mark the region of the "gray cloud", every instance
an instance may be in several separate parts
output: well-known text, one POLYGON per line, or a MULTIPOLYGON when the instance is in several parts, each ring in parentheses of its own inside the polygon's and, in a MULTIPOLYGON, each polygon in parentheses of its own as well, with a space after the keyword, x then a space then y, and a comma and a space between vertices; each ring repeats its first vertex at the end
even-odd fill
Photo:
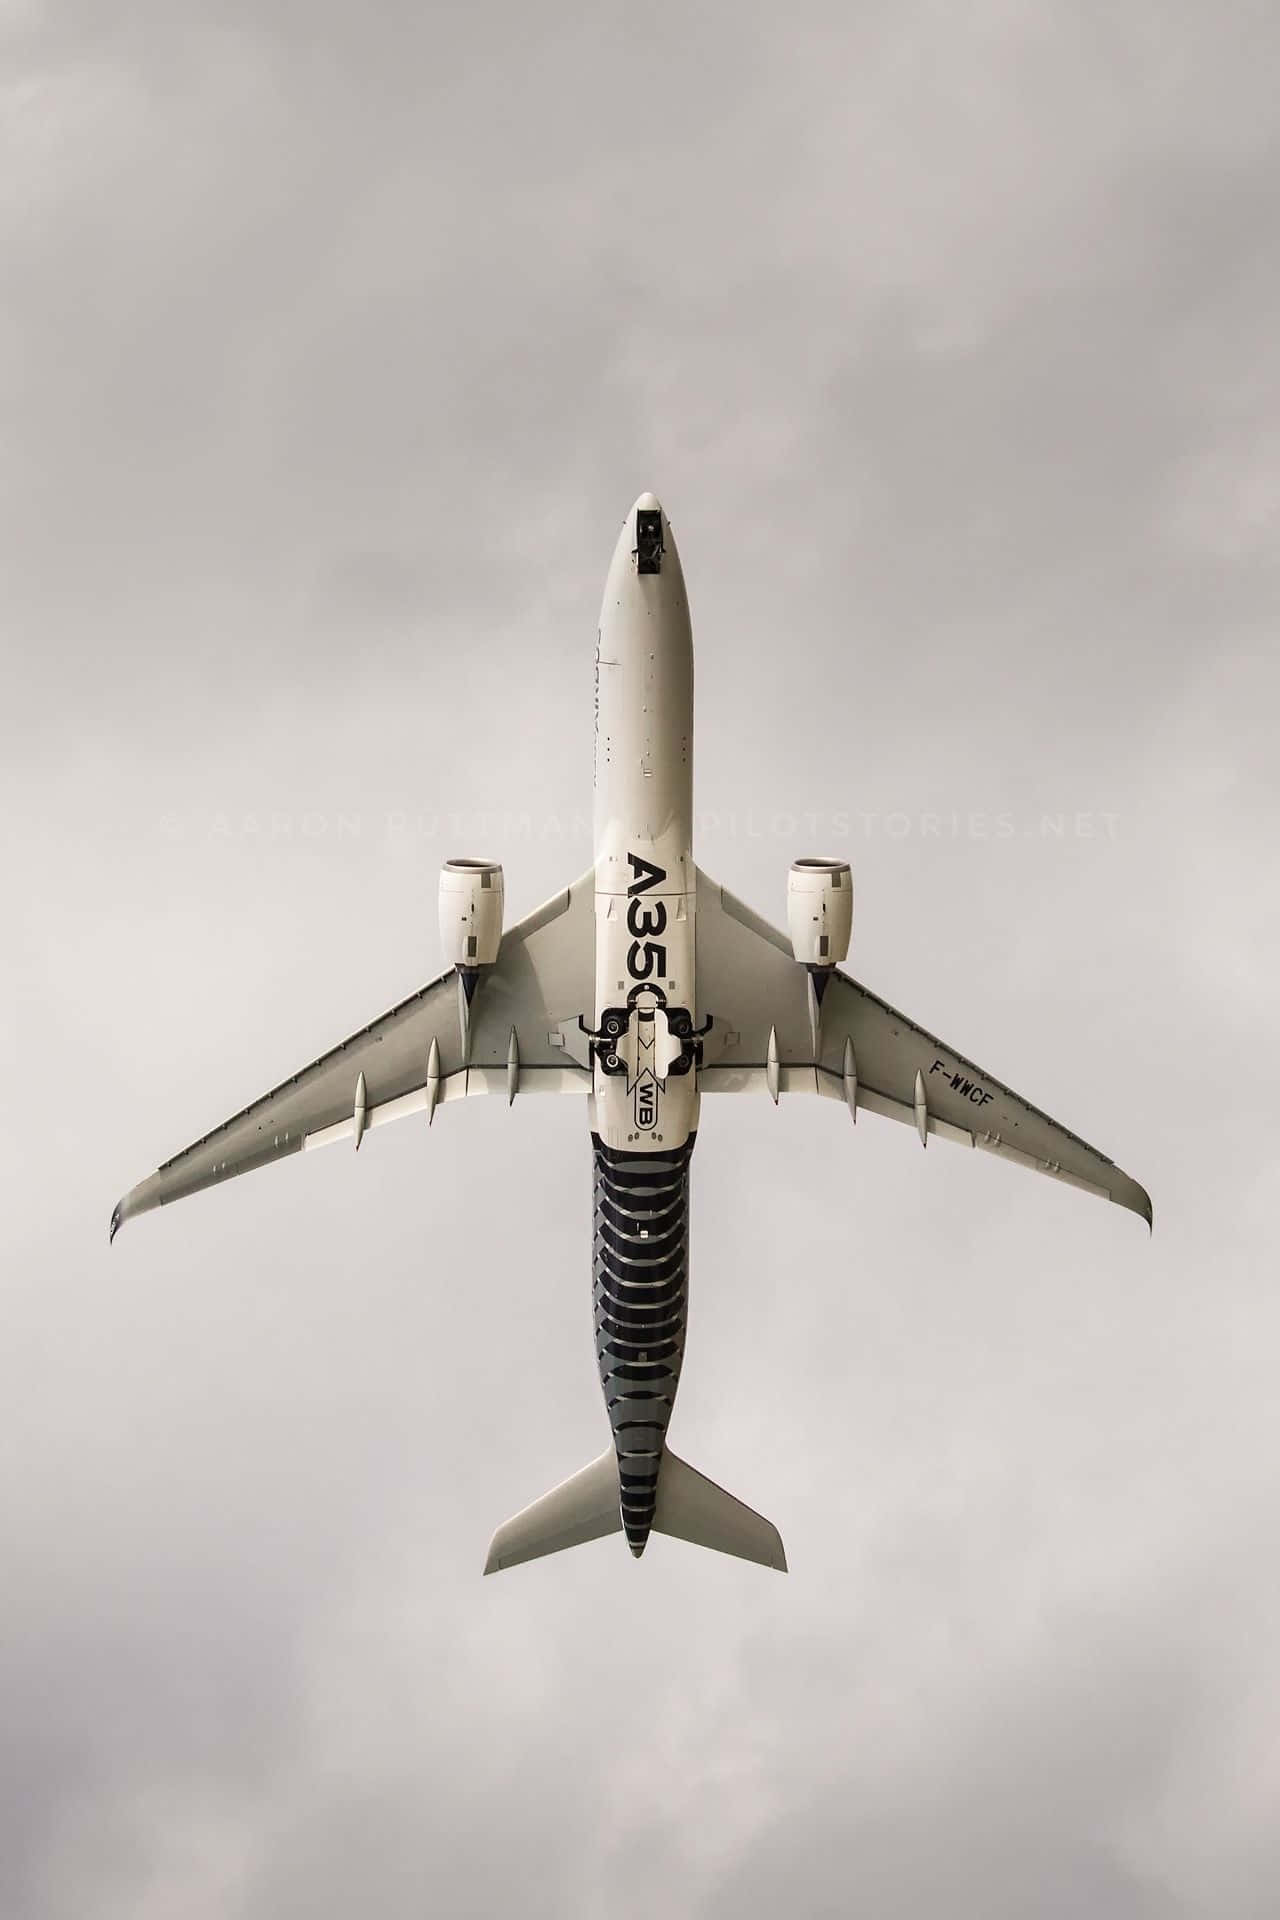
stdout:
POLYGON ((0 13, 0 580, 6 932, 0 1656, 0 1907, 23 1920, 342 1913, 746 1913, 1262 1915, 1275 1909, 1276 1481, 1273 1074, 1277 475, 1275 18, 1267 6, 801 8, 758 21, 720 6, 627 13, 321 5, 9 4, 0 13), (701 863, 777 919, 786 864, 812 833, 851 851, 858 875, 853 970, 1131 1166, 1156 1195, 1157 1237, 1073 1194, 818 1111, 708 1111, 696 1157, 691 1341, 675 1444, 780 1523, 794 1571, 782 1582, 660 1540, 638 1569, 605 1545, 481 1583, 491 1527, 600 1447, 586 1284, 587 1153, 580 1113, 469 1110, 203 1198, 104 1247, 110 1201, 146 1168, 435 971, 434 866, 471 834, 504 859, 515 914, 587 863, 591 640, 614 523, 642 485, 657 486, 676 523, 696 617, 701 863))

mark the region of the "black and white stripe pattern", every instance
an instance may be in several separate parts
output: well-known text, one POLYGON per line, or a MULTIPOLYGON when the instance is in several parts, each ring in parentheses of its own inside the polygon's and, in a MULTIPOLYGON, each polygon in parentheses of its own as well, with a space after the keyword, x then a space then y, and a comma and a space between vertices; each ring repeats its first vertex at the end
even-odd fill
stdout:
POLYGON ((607 1148, 594 1136, 593 1298, 597 1356, 618 1458, 622 1521, 633 1555, 642 1553, 653 1521, 663 1449, 683 1357, 687 1303, 688 1247, 688 1165, 695 1137, 668 1153, 624 1153, 607 1148))

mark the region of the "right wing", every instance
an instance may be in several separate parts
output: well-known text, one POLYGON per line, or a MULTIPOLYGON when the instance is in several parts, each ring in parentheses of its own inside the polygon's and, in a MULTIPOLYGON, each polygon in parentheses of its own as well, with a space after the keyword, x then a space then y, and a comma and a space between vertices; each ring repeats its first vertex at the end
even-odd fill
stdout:
POLYGON ((1152 1223, 1151 1201, 1144 1189, 1109 1158, 853 979, 833 969, 822 997, 816 1053, 808 974, 794 959, 789 939, 699 869, 696 908, 698 1007, 713 1017, 698 1078, 701 1092, 809 1092, 846 1102, 855 1118, 861 1109, 914 1126, 925 1144, 931 1135, 981 1149, 1114 1201, 1152 1223))
POLYGON ((589 1092, 591 1075, 571 1054, 578 1015, 594 1011, 594 875, 591 871, 504 934, 496 963, 483 971, 468 1017, 469 1041, 464 1045, 460 982, 452 969, 182 1151, 130 1191, 112 1212, 110 1235, 139 1214, 301 1150, 355 1135, 364 1092, 359 1131, 420 1111, 432 1115, 436 1102, 489 1092, 589 1092))

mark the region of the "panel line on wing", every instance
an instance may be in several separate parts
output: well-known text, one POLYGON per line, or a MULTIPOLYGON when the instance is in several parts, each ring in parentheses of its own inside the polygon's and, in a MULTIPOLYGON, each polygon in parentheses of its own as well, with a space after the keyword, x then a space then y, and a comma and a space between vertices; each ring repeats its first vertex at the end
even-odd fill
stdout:
POLYGON ((248 1118, 340 1057, 351 1047, 410 1007, 423 1001, 450 976, 446 973, 423 987, 289 1077, 190 1144, 179 1153, 159 1165, 156 1172, 163 1173, 248 1118))
MULTIPOLYGON (((437 1103, 506 1090, 507 1078, 506 1068, 470 1067, 442 1077, 437 1103)), ((548 1067, 521 1067, 521 1092, 552 1093, 590 1089, 590 1075, 576 1067, 548 1067)), ((365 1121, 365 1132, 418 1112, 426 1112, 429 1104, 427 1087, 423 1086, 369 1109, 365 1121)), ((355 1130, 355 1113, 303 1137, 303 1150, 313 1150, 352 1136, 355 1130)))

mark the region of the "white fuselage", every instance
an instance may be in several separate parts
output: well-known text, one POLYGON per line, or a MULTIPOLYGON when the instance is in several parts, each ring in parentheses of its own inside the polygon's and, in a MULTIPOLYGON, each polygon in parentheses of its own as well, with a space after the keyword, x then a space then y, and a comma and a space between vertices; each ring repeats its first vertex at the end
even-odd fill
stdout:
POLYGON ((617 542, 606 580, 597 644, 594 797, 596 944, 596 1028, 615 1042, 610 1072, 598 1054, 593 1064, 592 1129, 606 1147, 625 1152, 666 1152, 683 1144, 697 1127, 697 1078, 683 1041, 696 1021, 695 952, 696 887, 692 843, 693 663, 690 616, 682 569, 669 525, 655 497, 645 493, 632 507, 617 542))

